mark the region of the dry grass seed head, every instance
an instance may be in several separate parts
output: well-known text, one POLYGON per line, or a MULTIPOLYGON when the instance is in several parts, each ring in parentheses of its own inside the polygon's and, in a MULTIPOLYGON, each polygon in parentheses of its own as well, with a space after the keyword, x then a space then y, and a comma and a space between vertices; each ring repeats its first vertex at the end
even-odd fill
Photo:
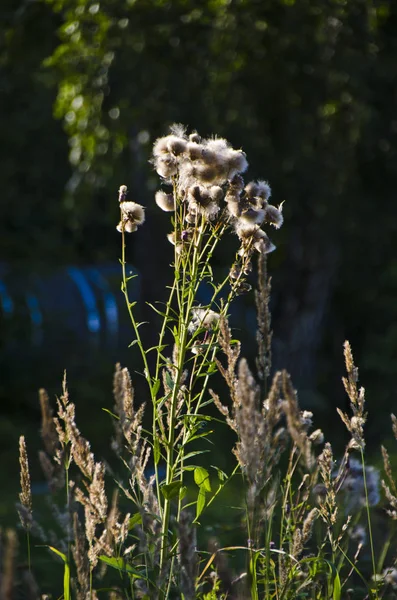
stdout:
POLYGON ((25 437, 20 435, 19 444, 20 481, 21 487, 21 491, 19 495, 20 505, 24 510, 18 509, 21 523, 25 530, 30 530, 32 525, 32 497, 30 477, 28 458, 25 439, 25 437))

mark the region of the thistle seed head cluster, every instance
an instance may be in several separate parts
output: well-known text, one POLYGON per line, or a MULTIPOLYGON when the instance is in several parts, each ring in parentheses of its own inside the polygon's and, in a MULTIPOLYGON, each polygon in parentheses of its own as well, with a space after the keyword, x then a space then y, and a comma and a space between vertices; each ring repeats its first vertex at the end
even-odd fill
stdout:
POLYGON ((178 253, 182 252, 184 243, 192 239, 201 222, 221 223, 228 224, 234 231, 240 240, 239 260, 232 270, 230 278, 236 278, 236 273, 249 269, 249 259, 255 250, 261 253, 270 253, 275 247, 261 227, 266 224, 279 228, 283 224, 282 206, 277 208, 268 203, 272 191, 266 181, 249 182, 246 186, 241 175, 249 168, 245 153, 240 149, 234 149, 226 139, 216 137, 204 139, 196 132, 188 135, 183 125, 172 125, 170 134, 155 141, 153 149, 152 163, 165 184, 170 186, 168 191, 159 190, 155 197, 156 203, 163 211, 170 212, 177 211, 182 208, 182 228, 177 235, 173 233, 169 237, 170 242, 176 245, 178 253))

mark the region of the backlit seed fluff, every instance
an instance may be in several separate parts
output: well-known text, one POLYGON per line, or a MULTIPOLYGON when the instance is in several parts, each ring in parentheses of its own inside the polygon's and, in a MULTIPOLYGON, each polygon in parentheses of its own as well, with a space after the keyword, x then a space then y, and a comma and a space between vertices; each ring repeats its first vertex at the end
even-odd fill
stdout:
POLYGON ((193 186, 188 189, 188 202, 192 203, 193 207, 199 207, 208 205, 211 200, 210 194, 208 190, 199 186, 193 186))
POLYGON ((246 196, 249 198, 253 198, 257 196, 258 190, 258 186, 256 182, 252 181, 246 185, 245 190, 246 196))
POLYGON ((220 315, 212 310, 199 307, 192 308, 192 315, 190 323, 188 329, 191 334, 200 327, 207 329, 211 328, 217 324, 220 318, 220 315))
POLYGON ((217 182, 222 173, 218 166, 208 165, 199 165, 194 171, 196 178, 203 183, 208 184, 217 182))
POLYGON ((253 222, 249 222, 245 221, 240 218, 235 222, 235 230, 237 234, 240 239, 245 239, 250 238, 256 234, 259 230, 259 226, 253 222))
POLYGON ((160 190, 156 192, 155 197, 155 201, 156 203, 163 211, 168 212, 173 212, 175 209, 175 204, 173 194, 168 194, 161 190, 160 190))
POLYGON ((261 180, 257 182, 257 191, 256 195, 261 198, 265 200, 269 199, 271 195, 271 190, 270 185, 265 181, 261 180))
POLYGON ((154 144, 153 147, 153 156, 158 157, 162 155, 166 154, 169 152, 168 147, 168 136, 164 137, 162 137, 157 139, 154 144))
POLYGON ((259 229, 254 236, 254 248, 260 253, 268 254, 272 252, 276 249, 276 246, 273 244, 264 231, 259 229))
POLYGON ((207 147, 211 150, 216 153, 224 153, 224 152, 229 150, 230 149, 230 145, 228 141, 226 139, 222 138, 215 138, 207 140, 207 147))
POLYGON ((131 233, 137 230, 137 226, 143 224, 145 220, 145 216, 144 207, 134 202, 126 201, 120 203, 121 215, 121 219, 116 229, 121 232, 123 228, 127 232, 131 233))
POLYGON ((126 200, 127 194, 127 186, 125 185, 121 185, 119 189, 119 202, 123 202, 126 200))
POLYGON ((199 143, 193 142, 189 142, 187 145, 186 149, 190 160, 195 161, 200 160, 202 156, 203 148, 199 143))
POLYGON ((196 132, 194 132, 190 134, 189 137, 190 142, 194 142, 194 143, 198 144, 201 142, 201 138, 199 134, 196 132))
POLYGON ((224 196, 222 188, 219 186, 212 186, 210 189, 210 195, 213 200, 217 202, 220 202, 224 196))
POLYGON ((244 188, 244 181, 241 175, 237 174, 230 180, 229 185, 230 189, 234 191, 233 192, 237 193, 241 192, 244 188))
POLYGON ((240 217, 241 213, 241 206, 239 202, 235 200, 228 200, 227 203, 227 207, 228 211, 232 217, 236 217, 236 218, 240 217))
POLYGON ((228 162, 230 173, 230 178, 239 173, 242 173, 246 171, 248 167, 248 163, 244 152, 240 150, 236 151, 237 150, 230 150, 227 155, 228 162))
POLYGON ((177 170, 177 164, 174 158, 169 154, 167 154, 163 157, 158 158, 155 162, 155 168, 158 174, 165 179, 169 179, 171 176, 176 174, 177 170))
POLYGON ((173 155, 178 156, 184 153, 186 149, 187 143, 185 140, 176 136, 170 135, 172 136, 168 136, 169 140, 167 145, 169 150, 173 155))
POLYGON ((283 216, 282 211, 274 206, 270 205, 269 204, 266 208, 266 213, 265 220, 266 222, 271 224, 272 225, 277 229, 279 229, 283 223, 283 216))
POLYGON ((266 211, 262 209, 248 208, 242 212, 240 217, 240 221, 246 222, 248 224, 259 224, 259 225, 263 223, 265 217, 266 211))

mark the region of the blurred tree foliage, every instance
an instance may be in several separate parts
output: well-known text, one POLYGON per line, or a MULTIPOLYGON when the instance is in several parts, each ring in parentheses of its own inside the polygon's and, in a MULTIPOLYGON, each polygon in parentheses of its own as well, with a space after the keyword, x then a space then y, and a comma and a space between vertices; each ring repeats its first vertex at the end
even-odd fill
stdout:
POLYGON ((342 340, 350 337, 375 402, 389 405, 394 397, 397 343, 397 304, 393 295, 397 286, 395 179, 396 169, 397 4, 391 0, 84 0, 49 0, 45 3, 6 1, 7 25, 1 46, 2 84, 1 137, 4 219, 1 234, 2 253, 5 259, 95 260, 118 256, 118 236, 111 231, 117 217, 117 189, 121 182, 129 185, 132 195, 148 205, 148 226, 134 239, 137 264, 144 262, 147 294, 156 296, 168 254, 151 252, 153 241, 162 248, 157 230, 165 220, 150 207, 156 180, 148 164, 151 142, 173 121, 189 124, 204 134, 216 133, 243 147, 250 159, 251 175, 270 179, 275 204, 285 199, 286 227, 277 236, 278 252, 270 259, 274 279, 275 365, 288 367, 298 384, 309 393, 317 383, 328 398, 341 393, 342 340), (55 116, 63 122, 69 145, 69 167, 65 156, 66 142, 59 125, 51 120, 51 105, 56 93, 55 116))

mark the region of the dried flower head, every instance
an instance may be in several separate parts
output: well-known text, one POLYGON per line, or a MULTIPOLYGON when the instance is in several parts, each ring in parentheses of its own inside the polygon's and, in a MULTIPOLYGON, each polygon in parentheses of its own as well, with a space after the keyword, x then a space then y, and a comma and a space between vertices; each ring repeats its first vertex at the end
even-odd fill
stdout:
POLYGON ((134 202, 128 201, 124 201, 120 203, 121 215, 121 219, 117 227, 118 231, 122 232, 123 230, 131 233, 136 231, 139 225, 143 224, 145 220, 145 214, 144 207, 134 202))
POLYGON ((165 212, 175 212, 175 207, 174 196, 170 193, 168 194, 161 190, 156 192, 155 197, 156 204, 165 212))
POLYGON ((220 316, 219 314, 212 310, 200 307, 196 307, 192 309, 192 315, 191 320, 189 324, 188 329, 190 333, 194 333, 197 329, 201 328, 208 329, 212 329, 219 322, 220 316))
POLYGON ((25 438, 24 436, 20 436, 19 443, 19 452, 20 474, 21 491, 19 495, 20 503, 18 510, 22 526, 27 530, 31 529, 32 523, 32 498, 30 478, 28 459, 25 438))

